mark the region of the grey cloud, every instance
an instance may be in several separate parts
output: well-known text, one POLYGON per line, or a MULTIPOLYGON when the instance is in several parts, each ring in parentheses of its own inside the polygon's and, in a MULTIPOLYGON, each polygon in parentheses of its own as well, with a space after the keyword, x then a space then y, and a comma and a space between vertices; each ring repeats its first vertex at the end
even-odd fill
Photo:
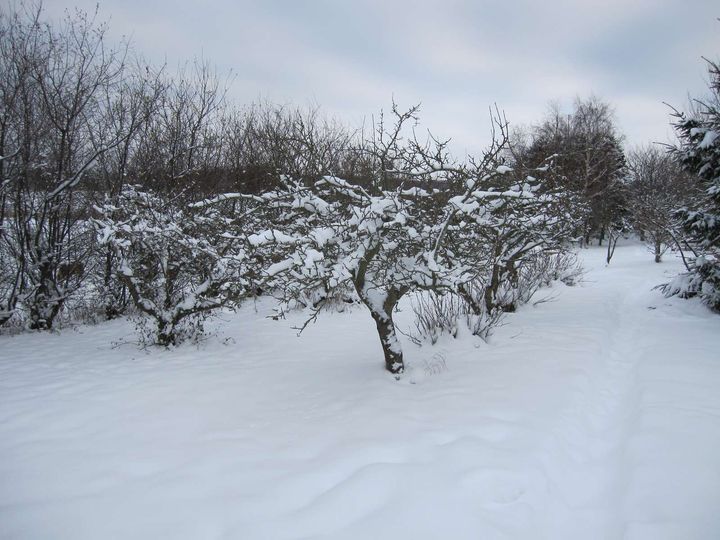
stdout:
MULTIPOLYGON (((702 55, 717 55, 720 35, 719 10, 711 0, 633 0, 477 1, 300 1, 108 0, 100 5, 100 18, 110 17, 113 35, 132 34, 137 48, 155 61, 167 58, 171 65, 200 53, 223 69, 232 69, 238 76, 231 95, 243 103, 261 96, 280 102, 315 103, 351 124, 389 104, 392 95, 403 105, 422 101, 424 123, 442 135, 453 135, 459 148, 476 149, 487 140, 487 107, 497 102, 515 124, 539 121, 550 99, 569 104, 574 96, 592 92, 614 104, 621 126, 632 144, 668 138, 666 101, 682 106, 687 93, 700 94, 704 90, 702 55)), ((45 8, 56 16, 67 4, 57 0, 45 8)), ((93 10, 95 0, 77 0, 82 8, 93 10)))

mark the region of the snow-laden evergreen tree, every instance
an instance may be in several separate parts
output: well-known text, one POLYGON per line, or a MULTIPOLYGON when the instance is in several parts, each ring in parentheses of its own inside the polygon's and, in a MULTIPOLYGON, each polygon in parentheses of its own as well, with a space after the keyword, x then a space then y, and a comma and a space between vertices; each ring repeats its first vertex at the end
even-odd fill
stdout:
POLYGON ((682 219, 688 245, 695 253, 688 263, 688 272, 680 276, 665 287, 666 293, 687 296, 699 296, 707 305, 716 310, 720 310, 720 64, 709 61, 710 96, 703 100, 694 100, 693 110, 689 113, 676 111, 674 126, 680 142, 673 151, 685 169, 698 177, 704 192, 693 206, 681 209, 679 213, 682 219))
POLYGON ((154 320, 156 327, 152 340, 163 346, 175 345, 187 337, 194 337, 201 329, 203 316, 221 307, 233 307, 238 303, 249 288, 252 274, 243 244, 237 237, 229 233, 236 225, 236 220, 222 215, 216 208, 193 208, 153 193, 140 191, 128 185, 116 200, 97 208, 100 216, 94 220, 99 243, 112 249, 118 262, 115 273, 116 278, 126 286, 137 309, 154 320))

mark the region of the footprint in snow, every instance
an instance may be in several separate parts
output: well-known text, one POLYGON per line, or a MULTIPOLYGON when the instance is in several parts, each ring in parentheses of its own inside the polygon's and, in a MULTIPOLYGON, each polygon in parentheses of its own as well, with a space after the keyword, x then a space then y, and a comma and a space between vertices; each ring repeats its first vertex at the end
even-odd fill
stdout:
POLYGON ((461 484, 466 487, 478 492, 485 503, 503 504, 510 504, 519 500, 527 491, 524 476, 519 473, 509 471, 480 469, 466 473, 461 480, 461 484))

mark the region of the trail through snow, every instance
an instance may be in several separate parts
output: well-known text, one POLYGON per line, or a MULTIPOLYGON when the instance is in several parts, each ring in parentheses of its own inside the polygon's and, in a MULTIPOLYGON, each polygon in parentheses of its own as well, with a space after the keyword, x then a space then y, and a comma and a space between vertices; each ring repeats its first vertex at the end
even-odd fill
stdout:
MULTIPOLYGON (((224 317, 217 339, 171 351, 139 351, 132 343, 113 347, 110 343, 131 335, 131 325, 122 321, 50 334, 0 338, 0 538, 63 539, 161 538, 254 539, 577 539, 720 539, 720 319, 695 302, 664 298, 652 288, 680 270, 676 260, 657 265, 641 245, 620 246, 610 266, 604 265, 604 249, 584 250, 585 283, 574 287, 558 285, 538 295, 553 298, 510 315, 488 345, 466 337, 420 348, 404 343, 411 370, 400 383, 382 373, 382 355, 369 314, 362 310, 322 317, 298 339, 291 327, 301 321, 300 314, 287 321, 267 320, 268 303, 224 317)), ((409 325, 410 312, 399 313, 400 324, 409 325)))

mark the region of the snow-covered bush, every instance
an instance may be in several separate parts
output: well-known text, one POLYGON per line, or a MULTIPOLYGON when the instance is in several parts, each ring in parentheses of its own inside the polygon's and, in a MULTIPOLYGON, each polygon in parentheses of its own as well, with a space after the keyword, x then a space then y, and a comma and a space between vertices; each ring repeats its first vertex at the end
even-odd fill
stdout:
POLYGON ((172 202, 169 198, 126 187, 115 204, 109 203, 97 208, 99 216, 95 221, 99 244, 111 247, 118 261, 115 275, 126 287, 137 309, 155 322, 154 342, 163 346, 174 345, 202 330, 202 322, 207 313, 222 307, 233 307, 239 303, 251 284, 248 260, 241 241, 231 232, 236 225, 233 219, 222 215, 217 208, 193 208, 172 202))

